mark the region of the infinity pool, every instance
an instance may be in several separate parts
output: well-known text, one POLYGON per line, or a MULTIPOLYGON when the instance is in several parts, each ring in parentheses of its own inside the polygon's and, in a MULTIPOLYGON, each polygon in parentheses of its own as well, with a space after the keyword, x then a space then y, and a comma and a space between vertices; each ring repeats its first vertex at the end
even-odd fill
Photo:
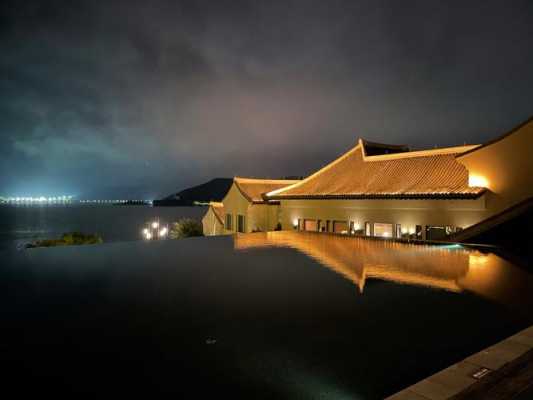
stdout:
POLYGON ((310 233, 274 232, 171 241, 114 243, 105 245, 40 249, 1 253, 0 282, 0 307, 2 318, 0 349, 4 366, 3 389, 17 389, 20 394, 27 392, 66 394, 88 393, 121 396, 166 394, 199 398, 203 396, 239 398, 380 399, 506 337, 533 323, 533 275, 495 255, 457 246, 442 247, 405 244, 310 233))

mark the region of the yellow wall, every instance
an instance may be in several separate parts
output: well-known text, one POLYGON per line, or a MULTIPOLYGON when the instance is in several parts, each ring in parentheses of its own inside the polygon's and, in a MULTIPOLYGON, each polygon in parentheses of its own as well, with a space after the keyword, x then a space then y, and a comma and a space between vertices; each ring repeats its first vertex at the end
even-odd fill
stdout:
POLYGON ((375 222, 397 224, 401 224, 403 228, 411 229, 418 225, 422 225, 424 231, 426 225, 444 226, 449 225, 465 228, 482 220, 486 217, 485 196, 473 200, 281 200, 281 222, 284 230, 293 229, 293 224, 299 219, 319 219, 325 222, 326 220, 353 221, 363 230, 365 222, 375 222))
POLYGON ((231 230, 225 230, 226 233, 232 233, 237 231, 237 215, 245 215, 245 231, 250 232, 258 230, 263 231, 269 231, 274 229, 278 221, 279 205, 253 204, 246 199, 234 183, 223 200, 224 208, 226 214, 232 214, 232 219, 233 225, 231 230))
MULTIPOLYGON (((225 233, 231 233, 236 232, 237 224, 237 216, 238 214, 246 216, 248 208, 249 202, 242 194, 238 188, 235 183, 233 183, 225 197, 222 201, 224 205, 224 209, 225 215, 230 214, 232 215, 232 226, 230 231, 225 226, 225 233)), ((247 227, 247 222, 249 221, 245 221, 245 227, 247 227)), ((226 221, 226 217, 224 217, 224 221, 226 221)))
POLYGON ((203 231, 204 235, 209 236, 217 235, 221 235, 225 233, 224 228, 216 216, 211 206, 208 210, 202 219, 203 231))
POLYGON ((469 176, 476 176, 484 178, 487 182, 490 192, 487 196, 488 216, 496 214, 516 204, 533 196, 533 158, 532 154, 533 148, 533 120, 529 122, 519 128, 513 133, 499 140, 457 158, 469 171, 469 176))
POLYGON ((248 228, 248 232, 257 231, 270 231, 274 230, 278 222, 279 205, 267 204, 250 204, 248 210, 249 221, 248 228))

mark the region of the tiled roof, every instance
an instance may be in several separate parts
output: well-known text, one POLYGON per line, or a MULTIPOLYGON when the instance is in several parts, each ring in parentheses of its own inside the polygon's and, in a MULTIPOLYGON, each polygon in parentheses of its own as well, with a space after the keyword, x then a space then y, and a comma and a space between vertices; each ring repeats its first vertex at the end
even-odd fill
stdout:
POLYGON ((371 156, 365 156, 364 141, 360 140, 357 146, 336 160, 309 177, 289 187, 270 192, 265 196, 271 199, 327 198, 476 198, 486 190, 479 187, 468 187, 468 170, 455 159, 456 155, 472 149, 478 146, 464 146, 431 150, 371 156))
POLYGON ((224 225, 224 208, 223 203, 217 202, 210 202, 209 205, 212 208, 213 212, 221 224, 224 225))
POLYGON ((266 202, 262 196, 262 194, 288 186, 298 182, 297 180, 283 180, 261 179, 247 178, 235 177, 234 182, 245 198, 246 197, 249 202, 260 203, 266 202))

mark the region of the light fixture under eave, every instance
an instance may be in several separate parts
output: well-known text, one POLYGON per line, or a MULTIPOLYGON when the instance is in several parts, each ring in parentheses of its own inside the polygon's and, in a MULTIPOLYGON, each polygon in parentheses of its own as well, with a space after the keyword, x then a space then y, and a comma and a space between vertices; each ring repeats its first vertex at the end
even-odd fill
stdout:
POLYGON ((470 187, 477 187, 488 188, 488 181, 484 176, 472 174, 469 174, 468 181, 469 188, 470 187))

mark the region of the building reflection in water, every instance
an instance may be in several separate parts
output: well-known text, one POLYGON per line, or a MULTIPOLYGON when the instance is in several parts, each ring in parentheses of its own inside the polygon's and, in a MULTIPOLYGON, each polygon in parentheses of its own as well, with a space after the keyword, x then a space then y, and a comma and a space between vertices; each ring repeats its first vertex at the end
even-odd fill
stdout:
POLYGON ((367 280, 375 279, 404 284, 422 286, 454 292, 468 291, 496 302, 521 308, 530 306, 533 289, 533 276, 527 272, 493 253, 484 253, 458 245, 442 246, 413 244, 322 234, 299 232, 281 231, 275 232, 244 234, 234 236, 234 245, 237 250, 245 250, 266 247, 280 247, 293 248, 308 256, 354 283, 362 294, 367 280))

